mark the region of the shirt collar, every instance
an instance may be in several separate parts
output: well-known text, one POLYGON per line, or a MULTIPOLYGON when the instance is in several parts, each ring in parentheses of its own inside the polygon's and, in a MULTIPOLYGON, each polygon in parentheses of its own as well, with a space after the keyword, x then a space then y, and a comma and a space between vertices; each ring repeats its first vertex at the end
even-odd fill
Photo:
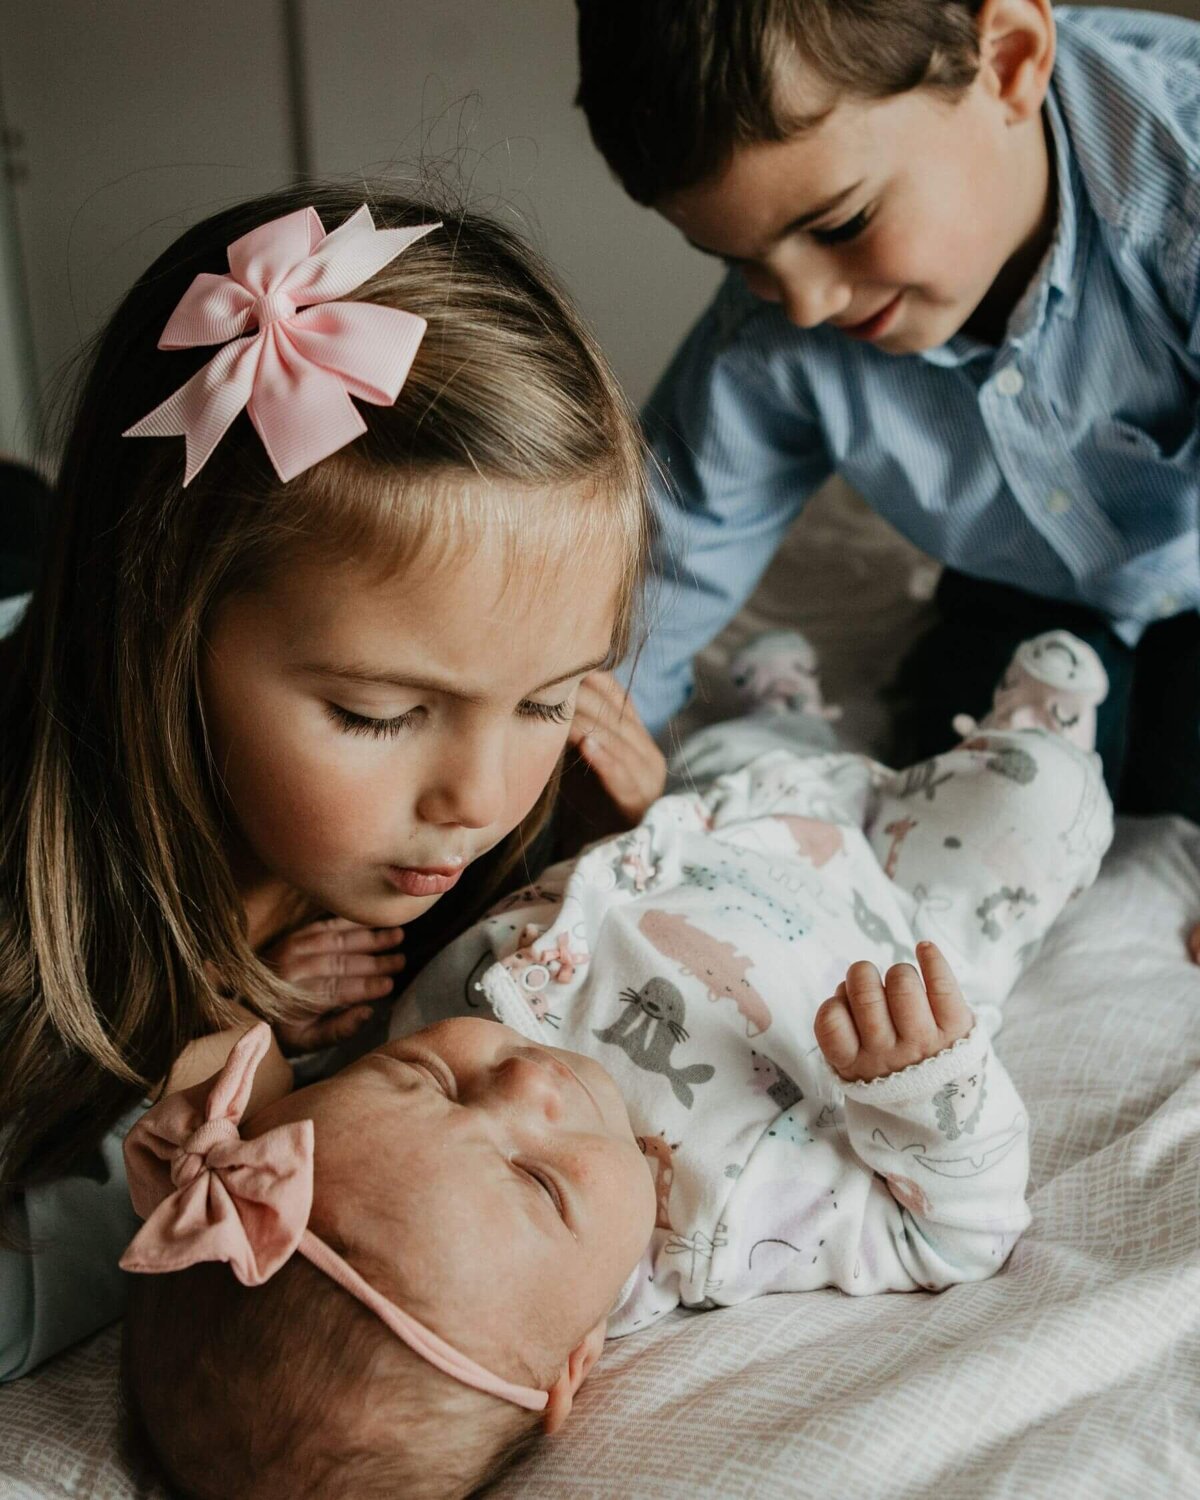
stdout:
MULTIPOLYGON (((1010 316, 1004 344, 1021 346, 1040 331, 1051 308, 1060 316, 1073 317, 1077 302, 1079 281, 1085 249, 1083 227, 1078 216, 1077 181, 1066 128, 1052 82, 1044 104, 1052 152, 1057 205, 1055 233, 1036 274, 1010 316)), ((960 331, 939 347, 921 352, 920 357, 935 365, 954 368, 997 351, 960 331)))

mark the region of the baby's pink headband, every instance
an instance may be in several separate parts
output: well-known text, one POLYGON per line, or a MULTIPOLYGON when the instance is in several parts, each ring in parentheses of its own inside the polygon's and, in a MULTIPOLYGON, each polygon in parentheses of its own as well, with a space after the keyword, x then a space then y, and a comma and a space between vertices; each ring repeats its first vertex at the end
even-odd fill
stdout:
POLYGON ((242 1139, 238 1127, 248 1102, 257 1068, 270 1043, 270 1028, 263 1022, 240 1038, 221 1071, 210 1084, 170 1096, 151 1108, 131 1130, 123 1148, 134 1210, 146 1221, 120 1260, 123 1270, 150 1274, 177 1271, 205 1261, 227 1262, 240 1283, 251 1288, 267 1281, 297 1251, 378 1316, 392 1332, 429 1363, 464 1384, 534 1412, 546 1409, 548 1392, 511 1383, 480 1366, 371 1287, 337 1252, 307 1229, 313 1194, 313 1121, 306 1120, 278 1126, 252 1139, 242 1139), (197 1101, 204 1089, 208 1094, 201 1108, 197 1101))
POLYGON ((196 476, 237 415, 246 409, 281 480, 288 481, 361 435, 367 429, 350 396, 378 405, 394 405, 428 325, 413 313, 365 302, 339 302, 439 223, 378 231, 365 204, 328 235, 314 208, 301 209, 258 227, 227 247, 229 274, 198 274, 173 312, 157 344, 162 351, 223 343, 224 347, 178 391, 123 434, 127 437, 185 436, 186 444, 185 486, 196 476))

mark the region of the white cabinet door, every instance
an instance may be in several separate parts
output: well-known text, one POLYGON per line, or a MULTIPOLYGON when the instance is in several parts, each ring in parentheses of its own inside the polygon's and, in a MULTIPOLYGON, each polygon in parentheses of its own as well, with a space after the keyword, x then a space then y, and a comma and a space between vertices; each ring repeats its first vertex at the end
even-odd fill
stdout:
POLYGON ((37 380, 44 391, 96 330, 137 276, 183 228, 218 207, 287 182, 293 173, 284 3, 273 0, 0 0, 0 95, 10 138, 10 176, 37 380))
POLYGON ((389 175, 419 190, 421 175, 462 188, 468 205, 497 214, 533 238, 574 294, 634 400, 641 400, 717 284, 720 268, 692 252, 658 216, 629 202, 591 144, 582 114, 572 103, 577 80, 574 6, 570 0, 302 0, 312 156, 318 173, 389 175))

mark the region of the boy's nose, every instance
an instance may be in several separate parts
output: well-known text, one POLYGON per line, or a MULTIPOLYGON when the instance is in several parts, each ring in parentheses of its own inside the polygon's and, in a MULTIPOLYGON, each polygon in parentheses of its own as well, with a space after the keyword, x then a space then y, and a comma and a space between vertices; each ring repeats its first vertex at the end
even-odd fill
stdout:
POLYGON ((817 327, 849 308, 852 298, 852 288, 838 277, 832 277, 818 273, 806 273, 796 270, 779 280, 780 297, 787 319, 798 327, 809 328, 817 327))

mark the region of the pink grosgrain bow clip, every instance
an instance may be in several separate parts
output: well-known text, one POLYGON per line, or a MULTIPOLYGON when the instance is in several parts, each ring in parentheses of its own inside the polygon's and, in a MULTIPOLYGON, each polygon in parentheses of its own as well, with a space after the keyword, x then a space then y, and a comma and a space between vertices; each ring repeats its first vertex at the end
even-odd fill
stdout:
POLYGON ((534 1412, 547 1409, 548 1392, 516 1384, 484 1368, 371 1286, 354 1267, 307 1227, 313 1197, 314 1131, 311 1119, 278 1126, 251 1140, 242 1139, 238 1127, 250 1099, 257 1067, 270 1047, 270 1028, 262 1022, 240 1038, 216 1078, 160 1101, 135 1124, 125 1140, 124 1155, 132 1205, 145 1222, 119 1262, 123 1270, 151 1274, 182 1270, 201 1262, 226 1262, 244 1286, 263 1285, 297 1252, 363 1304, 419 1356, 458 1381, 534 1412))
POLYGON ((298 1248, 308 1221, 313 1195, 313 1124, 306 1120, 277 1127, 254 1139, 242 1139, 237 1128, 248 1102, 258 1064, 270 1045, 270 1029, 259 1025, 240 1038, 211 1091, 200 1105, 206 1085, 167 1097, 144 1117, 127 1139, 125 1153, 129 1189, 135 1211, 146 1221, 120 1260, 122 1269, 138 1272, 169 1272, 203 1261, 227 1261, 240 1283, 256 1287, 271 1277, 298 1248))
POLYGON ((198 274, 170 317, 157 346, 165 351, 220 343, 226 345, 178 391, 123 434, 128 437, 185 436, 186 444, 185 486, 196 476, 237 415, 246 409, 281 480, 288 481, 358 437, 366 427, 350 396, 378 405, 393 405, 402 389, 428 324, 413 313, 366 302, 339 302, 439 223, 378 231, 365 204, 329 235, 311 206, 254 229, 228 247, 229 274, 198 274))

